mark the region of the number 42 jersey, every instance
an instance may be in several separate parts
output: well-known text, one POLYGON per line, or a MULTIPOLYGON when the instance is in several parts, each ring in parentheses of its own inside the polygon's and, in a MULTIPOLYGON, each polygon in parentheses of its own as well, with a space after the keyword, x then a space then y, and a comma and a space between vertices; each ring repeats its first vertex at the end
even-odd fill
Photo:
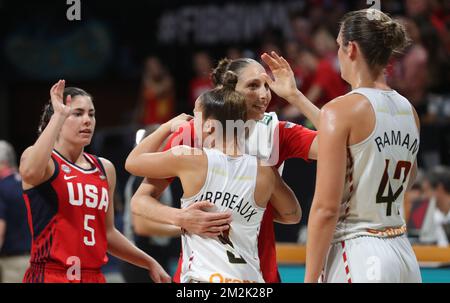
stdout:
POLYGON ((28 211, 28 218, 33 240, 30 264, 42 265, 42 271, 46 267, 51 266, 62 269, 67 268, 74 264, 79 264, 82 270, 99 270, 107 261, 106 218, 109 202, 108 183, 104 169, 99 159, 92 155, 84 153, 84 157, 91 163, 91 169, 84 169, 70 162, 55 150, 52 153, 52 159, 55 165, 55 172, 49 180, 38 186, 23 192, 28 211))
POLYGON ((413 112, 412 106, 408 100, 393 90, 389 91, 369 88, 360 88, 348 93, 364 95, 371 104, 376 118, 374 130, 366 139, 359 143, 348 147, 347 154, 347 167, 344 192, 341 202, 340 215, 334 237, 334 243, 360 236, 392 237, 400 235, 406 232, 405 222, 401 214, 400 209, 419 147, 420 139, 413 112))

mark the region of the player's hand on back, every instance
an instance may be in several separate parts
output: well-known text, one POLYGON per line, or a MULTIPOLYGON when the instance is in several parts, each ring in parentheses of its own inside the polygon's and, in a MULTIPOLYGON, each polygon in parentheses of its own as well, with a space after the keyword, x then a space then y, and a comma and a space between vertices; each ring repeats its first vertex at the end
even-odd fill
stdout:
POLYGON ((180 220, 180 226, 187 232, 191 234, 195 234, 206 237, 213 237, 221 235, 222 232, 229 229, 229 225, 231 222, 231 212, 208 212, 207 210, 212 208, 214 204, 208 201, 200 201, 195 203, 194 203, 188 207, 183 209, 182 216, 180 220))
POLYGON ((69 116, 71 112, 71 95, 67 96, 66 104, 64 104, 64 96, 65 80, 60 80, 55 84, 53 85, 50 91, 51 102, 53 107, 54 113, 60 114, 65 117, 69 116))
POLYGON ((172 281, 171 277, 168 274, 163 268, 155 259, 151 258, 152 259, 149 265, 148 264, 149 275, 153 282, 158 283, 171 283, 172 281))

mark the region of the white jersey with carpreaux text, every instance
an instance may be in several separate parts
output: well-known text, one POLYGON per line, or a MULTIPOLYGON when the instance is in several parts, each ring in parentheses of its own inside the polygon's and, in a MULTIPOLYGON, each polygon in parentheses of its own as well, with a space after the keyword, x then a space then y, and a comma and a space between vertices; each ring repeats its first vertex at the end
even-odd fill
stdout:
POLYGON ((237 157, 230 157, 215 149, 203 149, 208 159, 208 168, 206 180, 200 191, 194 196, 181 199, 181 207, 185 208, 199 201, 208 200, 214 204, 210 211, 215 212, 232 211, 232 220, 229 230, 218 237, 209 238, 187 233, 182 235, 182 261, 181 282, 217 282, 221 283, 232 282, 264 282, 260 267, 260 261, 258 255, 258 237, 260 226, 265 209, 256 205, 254 197, 257 173, 257 157, 249 155, 244 155, 237 157))
POLYGON ((361 94, 368 99, 374 110, 376 121, 373 132, 364 141, 348 147, 347 154, 347 168, 344 191, 341 203, 340 216, 337 224, 333 243, 361 236, 391 237, 404 234, 406 230, 405 221, 400 213, 400 209, 419 147, 420 139, 413 112, 412 106, 408 100, 395 91, 390 91, 368 88, 359 88, 348 94, 361 94))

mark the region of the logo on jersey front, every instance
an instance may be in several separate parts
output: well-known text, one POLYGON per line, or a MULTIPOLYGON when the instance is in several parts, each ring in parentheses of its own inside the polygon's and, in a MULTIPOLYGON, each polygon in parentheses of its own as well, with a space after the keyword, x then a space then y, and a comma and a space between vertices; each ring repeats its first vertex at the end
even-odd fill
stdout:
POLYGON ((71 182, 67 182, 67 186, 69 199, 69 203, 74 206, 80 206, 84 205, 89 208, 98 208, 98 210, 103 210, 107 212, 109 201, 109 197, 108 190, 104 187, 99 188, 95 185, 79 183, 74 184, 71 182))
POLYGON ((291 122, 286 122, 284 128, 290 129, 291 128, 295 127, 296 124, 295 124, 291 122))
POLYGON ((263 118, 257 122, 259 122, 267 125, 269 125, 273 118, 271 115, 265 114, 263 118))
POLYGON ((78 177, 76 175, 74 176, 70 176, 64 175, 64 180, 67 180, 65 181, 70 180, 78 177))
POLYGON ((62 171, 68 174, 69 173, 71 172, 70 166, 69 168, 67 165, 63 164, 61 166, 62 171))

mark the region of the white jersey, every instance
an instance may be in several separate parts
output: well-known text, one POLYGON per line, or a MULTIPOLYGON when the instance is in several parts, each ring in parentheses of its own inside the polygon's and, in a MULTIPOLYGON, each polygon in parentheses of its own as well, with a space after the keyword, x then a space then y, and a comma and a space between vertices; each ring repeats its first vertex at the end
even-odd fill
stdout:
MULTIPOLYGON (((263 118, 256 123, 255 128, 251 130, 250 135, 245 145, 246 153, 255 156, 259 159, 265 161, 267 165, 274 166, 279 162, 280 150, 279 120, 277 114, 274 112, 264 113, 263 118)), ((279 175, 282 175, 284 168, 284 162, 282 162, 278 168, 279 175)))
POLYGON ((207 177, 201 190, 194 196, 181 199, 181 207, 185 208, 198 201, 209 200, 215 205, 211 211, 216 212, 232 211, 232 220, 229 231, 219 237, 209 238, 191 234, 182 234, 182 259, 181 282, 264 282, 260 267, 260 263, 258 255, 258 237, 260 225, 265 209, 257 206, 254 200, 257 172, 257 157, 249 155, 243 155, 239 157, 231 157, 213 149, 203 149, 208 159, 207 177))
POLYGON ((278 126, 279 122, 278 118, 275 112, 271 112, 269 113, 264 113, 264 117, 255 124, 255 128, 251 130, 249 138, 246 141, 246 153, 252 155, 256 156, 260 159, 268 162, 275 166, 278 162, 279 158, 279 130, 278 126))
POLYGON ((395 91, 389 91, 367 88, 359 88, 348 94, 360 94, 366 97, 374 109, 376 120, 374 130, 364 141, 348 147, 347 171, 344 190, 339 218, 334 236, 334 243, 360 236, 390 237, 404 234, 406 230, 405 222, 400 213, 400 209, 419 146, 419 134, 415 121, 412 106, 408 100, 395 91))

